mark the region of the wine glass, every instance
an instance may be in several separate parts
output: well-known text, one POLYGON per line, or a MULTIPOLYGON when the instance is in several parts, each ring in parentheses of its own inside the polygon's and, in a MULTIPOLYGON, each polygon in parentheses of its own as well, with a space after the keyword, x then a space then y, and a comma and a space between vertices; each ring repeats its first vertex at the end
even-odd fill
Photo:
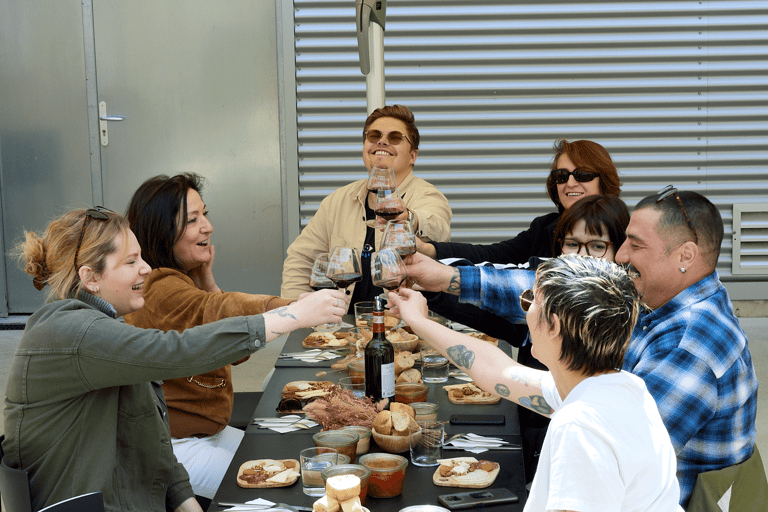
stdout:
MULTIPOLYGON (((309 284, 312 289, 316 291, 323 289, 336 289, 335 283, 326 276, 329 258, 329 253, 320 253, 315 259, 311 270, 309 284)), ((315 331, 325 332, 338 330, 343 325, 336 323, 321 324, 315 327, 315 331)))
POLYGON ((370 172, 367 185, 367 189, 371 192, 375 192, 379 190, 395 190, 396 186, 396 180, 393 168, 389 167, 390 168, 373 167, 370 172))
MULTIPOLYGON (((371 261, 371 271, 372 283, 388 291, 395 291, 401 286, 407 277, 407 269, 399 254, 393 248, 383 248, 374 255, 371 261)), ((387 301, 387 294, 384 293, 380 296, 387 301)))
MULTIPOLYGON (((374 203, 374 210, 377 216, 381 217, 388 221, 393 220, 404 212, 407 209, 397 190, 380 189, 376 193, 376 197, 374 203)), ((379 224, 378 226, 381 231, 385 228, 379 224)))
POLYGON ((345 289, 353 283, 360 281, 362 277, 359 251, 355 248, 340 246, 336 246, 330 254, 326 275, 331 280, 335 283, 338 288, 345 289))
POLYGON ((399 254, 401 258, 416 252, 415 235, 410 222, 405 220, 391 220, 387 222, 382 238, 381 248, 390 248, 394 250, 399 254))

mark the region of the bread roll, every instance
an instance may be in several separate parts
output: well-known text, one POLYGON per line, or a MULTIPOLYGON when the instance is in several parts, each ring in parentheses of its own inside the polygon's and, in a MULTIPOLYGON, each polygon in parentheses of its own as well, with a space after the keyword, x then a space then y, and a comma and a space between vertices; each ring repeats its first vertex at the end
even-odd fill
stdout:
POLYGON ((392 427, 391 415, 390 411, 385 410, 378 413, 373 422, 373 426, 374 430, 380 434, 385 435, 390 435, 392 427))
POLYGON ((401 351, 396 354, 394 364, 395 362, 395 371, 396 375, 400 375, 404 371, 409 369, 413 367, 415 363, 412 353, 407 351, 401 351))
POLYGON ((390 402, 390 411, 393 412, 398 412, 398 411, 407 413, 410 416, 415 418, 415 411, 410 405, 399 402, 390 402))
POLYGON ((411 418, 406 412, 399 411, 391 413, 392 429, 391 435, 404 436, 409 435, 409 426, 411 418))
POLYGON ((340 508, 339 502, 333 498, 332 498, 327 495, 325 495, 313 503, 313 512, 338 512, 340 508))
POLYGON ((359 500, 361 482, 359 476, 349 474, 347 475, 338 475, 328 478, 326 482, 326 495, 336 500, 343 505, 347 501, 357 497, 359 500))
POLYGON ((343 512, 363 512, 362 506, 358 495, 354 498, 341 503, 341 507, 343 512))
POLYGON ((422 382, 421 374, 419 370, 414 368, 410 368, 400 373, 396 380, 396 383, 418 383, 422 382))

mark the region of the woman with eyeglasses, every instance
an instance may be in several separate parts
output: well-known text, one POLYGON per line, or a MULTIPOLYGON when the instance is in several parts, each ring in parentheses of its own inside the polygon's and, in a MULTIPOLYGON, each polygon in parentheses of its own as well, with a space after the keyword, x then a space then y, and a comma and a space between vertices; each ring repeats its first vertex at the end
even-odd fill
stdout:
MULTIPOLYGON (((208 209, 202 198, 203 178, 193 172, 173 176, 159 175, 146 180, 136 191, 129 202, 126 214, 131 230, 135 233, 144 258, 153 269, 143 285, 145 306, 141 309, 125 316, 126 323, 139 327, 181 332, 191 327, 234 316, 260 314, 289 304, 294 301, 272 295, 244 293, 233 291, 223 292, 216 283, 213 271, 215 253, 212 236, 214 229, 208 217, 208 209)), ((231 366, 227 364, 209 371, 164 380, 163 388, 168 408, 174 454, 187 471, 195 494, 209 499, 213 497, 244 435, 244 431, 228 425, 232 414, 234 397, 231 366)), ((233 363, 241 364, 246 358, 233 363)))
MULTIPOLYGON (((424 237, 438 241, 448 240, 450 236, 451 209, 445 196, 431 184, 413 174, 413 170, 418 154, 420 136, 412 113, 406 106, 394 105, 376 109, 366 119, 362 133, 362 158, 368 173, 375 167, 393 168, 397 189, 406 208, 395 220, 410 220, 414 231, 424 237)), ((338 189, 324 199, 313 217, 288 249, 283 269, 281 296, 292 299, 309 290, 310 270, 316 257, 319 253, 329 253, 337 246, 355 247, 360 251, 368 244, 374 252, 381 246, 382 232, 374 227, 376 194, 366 189, 367 179, 361 179, 338 189)), ((370 278, 370 262, 362 261, 363 279, 346 290, 350 296, 349 307, 357 302, 371 300, 383 290, 373 285, 370 278)))
POLYGON ((167 410, 159 381, 208 372, 248 356, 281 334, 322 323, 339 321, 343 313, 343 294, 335 289, 313 293, 287 306, 260 315, 242 316, 187 329, 182 332, 136 328, 117 319, 144 307, 143 289, 151 269, 143 260, 139 244, 124 217, 102 207, 88 210, 75 210, 50 223, 42 236, 30 232, 16 250, 38 291, 49 285, 48 302, 29 318, 10 368, 5 405, 5 438, 2 445, 5 465, 28 471, 33 511, 81 494, 102 491, 106 511, 201 511, 183 466, 177 462, 172 449, 167 410))

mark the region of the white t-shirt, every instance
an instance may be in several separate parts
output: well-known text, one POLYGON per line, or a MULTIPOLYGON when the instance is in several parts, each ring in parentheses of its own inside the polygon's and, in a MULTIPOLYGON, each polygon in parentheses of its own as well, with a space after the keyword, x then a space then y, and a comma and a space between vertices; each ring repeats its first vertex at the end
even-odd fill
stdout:
POLYGON ((676 455, 655 403, 641 379, 625 371, 587 378, 576 386, 563 401, 559 397, 552 375, 548 372, 542 383, 544 398, 555 410, 547 432, 525 512, 558 510, 591 511, 650 511, 659 512, 679 510, 679 487, 676 477, 676 455))

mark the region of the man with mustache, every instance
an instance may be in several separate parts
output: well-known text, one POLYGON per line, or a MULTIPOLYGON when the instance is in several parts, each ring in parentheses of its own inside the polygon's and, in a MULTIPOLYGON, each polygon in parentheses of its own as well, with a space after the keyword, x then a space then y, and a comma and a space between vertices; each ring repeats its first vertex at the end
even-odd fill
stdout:
MULTIPOLYGON (((624 360, 623 369, 641 377, 654 398, 677 453, 677 473, 681 491, 680 504, 686 507, 699 474, 744 462, 752 455, 756 434, 757 382, 746 336, 740 327, 728 295, 715 270, 724 233, 722 219, 716 207, 706 197, 694 192, 679 192, 671 186, 638 202, 627 229, 627 239, 616 254, 616 262, 627 264, 634 282, 649 310, 640 315, 624 360)), ((513 320, 525 318, 516 298, 533 283, 533 273, 528 271, 507 271, 476 267, 441 268, 439 263, 415 254, 408 268, 409 276, 427 290, 453 292, 461 299, 513 320)), ((547 404, 556 410, 560 404, 547 404)))

